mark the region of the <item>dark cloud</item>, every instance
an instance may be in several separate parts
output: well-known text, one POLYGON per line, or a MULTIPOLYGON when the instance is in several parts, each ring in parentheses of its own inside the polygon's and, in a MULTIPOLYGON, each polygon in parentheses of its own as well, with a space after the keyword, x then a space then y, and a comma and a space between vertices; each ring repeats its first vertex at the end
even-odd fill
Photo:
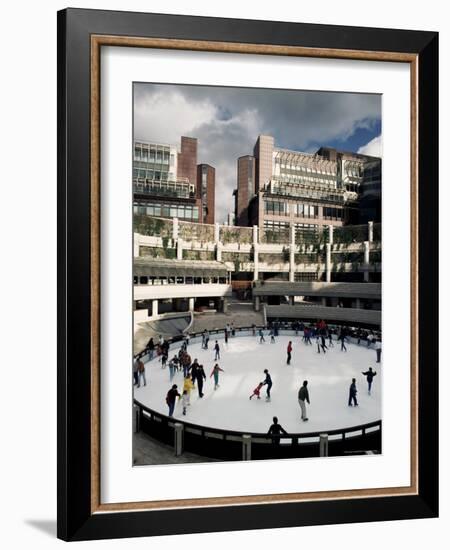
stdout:
POLYGON ((199 141, 199 161, 208 163, 216 167, 216 219, 223 222, 228 211, 233 211, 232 192, 236 185, 236 161, 239 156, 251 153, 258 134, 273 135, 277 146, 295 150, 309 151, 333 141, 339 140, 345 149, 345 141, 359 129, 364 128, 370 131, 381 116, 381 95, 361 94, 217 87, 176 85, 136 84, 134 91, 134 125, 136 138, 179 144, 181 134, 196 137, 199 141))

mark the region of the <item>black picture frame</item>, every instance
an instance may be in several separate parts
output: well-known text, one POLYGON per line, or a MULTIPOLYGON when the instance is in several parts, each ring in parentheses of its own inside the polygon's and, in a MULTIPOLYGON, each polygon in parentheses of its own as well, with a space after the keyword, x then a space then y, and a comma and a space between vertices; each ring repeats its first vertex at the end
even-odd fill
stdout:
POLYGON ((438 513, 438 146, 438 33, 430 32, 321 25, 77 9, 66 9, 58 13, 58 424, 58 537, 65 540, 80 540, 267 528, 436 517, 438 513), (334 49, 346 51, 400 52, 417 55, 418 199, 418 316, 418 389, 418 491, 416 495, 277 503, 141 511, 93 512, 91 499, 93 482, 91 444, 91 362, 93 350, 91 331, 91 124, 91 35, 129 36, 334 49))

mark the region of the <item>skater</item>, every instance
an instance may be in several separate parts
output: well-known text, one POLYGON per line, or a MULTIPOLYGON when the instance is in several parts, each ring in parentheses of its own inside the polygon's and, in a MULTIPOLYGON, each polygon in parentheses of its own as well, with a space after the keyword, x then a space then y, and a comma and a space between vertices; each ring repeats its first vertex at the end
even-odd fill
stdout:
POLYGON ((191 365, 191 357, 187 352, 183 353, 183 354, 181 363, 183 368, 183 376, 186 377, 189 372, 191 365))
MULTIPOLYGON (((194 359, 194 361, 190 367, 189 372, 190 375, 194 386, 196 381, 198 370, 200 366, 197 359, 194 359)), ((187 376, 188 374, 184 375, 187 376)))
POLYGON ((322 333, 320 337, 321 343, 322 344, 320 344, 323 351, 324 354, 325 352, 325 350, 329 348, 326 346, 326 342, 324 333, 322 333))
POLYGON ((347 349, 345 345, 346 336, 344 330, 342 329, 341 328, 338 338, 341 342, 341 351, 347 351, 347 349))
POLYGON ((271 340, 270 340, 272 344, 273 344, 277 343, 275 341, 275 336, 274 331, 272 328, 269 333, 271 340))
POLYGON ((224 338, 225 344, 228 344, 228 340, 229 334, 228 328, 225 328, 224 333, 224 338))
POLYGON ((209 333, 206 329, 205 332, 205 336, 204 345, 204 349, 206 350, 208 349, 208 345, 210 337, 209 338, 209 333))
POLYGON ((287 348, 287 363, 289 366, 291 362, 292 352, 292 341, 289 341, 287 348))
POLYGON ((138 364, 139 360, 137 357, 133 364, 133 385, 137 385, 139 380, 138 369, 138 364))
POLYGON ((279 445, 280 442, 280 438, 281 434, 287 435, 287 433, 284 429, 278 422, 277 416, 273 417, 273 423, 270 427, 267 433, 272 436, 272 443, 275 445, 279 445))
POLYGON ((352 406, 352 403, 354 406, 358 406, 358 404, 356 396, 357 392, 356 385, 356 379, 352 377, 352 382, 349 388, 349 395, 348 406, 352 406))
POLYGON ((183 395, 185 391, 186 393, 187 391, 187 404, 190 405, 190 398, 191 390, 193 389, 194 385, 190 376, 189 375, 184 379, 183 390, 183 395))
POLYGON ((258 400, 259 398, 260 400, 260 393, 261 389, 263 386, 263 382, 260 382, 257 387, 252 391, 254 392, 250 395, 249 399, 251 400, 253 396, 256 396, 258 400))
POLYGON ((176 398, 181 396, 180 395, 177 389, 177 385, 175 383, 170 390, 168 392, 166 396, 166 402, 169 408, 169 417, 173 416, 173 414, 175 406, 176 398))
POLYGON ((214 390, 216 390, 219 386, 220 388, 218 381, 219 383, 219 372, 224 372, 223 369, 221 369, 217 363, 216 363, 213 368, 212 373, 211 371, 210 378, 213 376, 214 376, 214 390))
POLYGON ((303 339, 306 345, 307 344, 312 345, 311 338, 311 331, 310 327, 306 327, 305 326, 303 339))
MULTIPOLYGON (((196 370, 196 378, 198 390, 199 398, 203 398, 204 395, 203 390, 203 385, 204 381, 206 378, 206 376, 203 365, 198 365, 197 369, 196 370)), ((195 379, 194 381, 194 386, 195 384, 195 379)))
POLYGON ((376 363, 380 363, 381 361, 381 350, 382 352, 381 341, 379 340, 374 340, 374 350, 375 348, 377 358, 376 363))
POLYGON ((267 385, 266 394, 266 401, 269 402, 271 401, 271 396, 270 392, 273 384, 271 377, 268 370, 266 369, 265 368, 264 372, 266 376, 264 381, 263 384, 263 385, 267 385))
POLYGON ((306 421, 308 421, 308 419, 306 411, 306 406, 305 401, 309 404, 310 404, 309 395, 308 388, 307 390, 308 381, 304 380, 303 384, 298 393, 298 399, 299 405, 301 409, 301 420, 306 421))
POLYGON ((231 325, 231 336, 234 337, 235 337, 235 331, 234 322, 232 322, 231 325))
POLYGON ((181 398, 182 402, 182 413, 185 417, 186 414, 188 404, 189 405, 190 405, 189 400, 189 396, 187 390, 184 390, 181 398))
POLYGON ((186 347, 186 351, 189 345, 190 341, 190 337, 189 333, 186 333, 184 342, 186 347))
POLYGON ((367 377, 366 378, 368 383, 368 394, 371 395, 371 389, 374 376, 376 376, 377 372, 372 370, 372 367, 369 367, 369 370, 365 372, 362 372, 363 375, 367 377))
POLYGON ((328 334, 329 348, 334 347, 332 335, 332 333, 331 329, 328 329, 328 334))
POLYGON ((170 381, 172 381, 176 372, 178 368, 178 358, 179 357, 175 356, 170 360, 169 365, 169 371, 170 381))
POLYGON ((145 366, 141 358, 138 361, 138 382, 137 386, 138 388, 140 387, 141 379, 142 378, 144 382, 144 386, 146 386, 145 366))
POLYGON ((256 336, 256 325, 254 324, 252 324, 252 335, 255 336, 256 336))
POLYGON ((166 367, 168 356, 168 354, 165 349, 161 357, 161 368, 163 369, 167 368, 166 367))
POLYGON ((367 335, 367 347, 369 348, 373 342, 374 337, 372 332, 367 335))
POLYGON ((154 355, 155 347, 153 337, 151 337, 148 342, 146 348, 148 350, 149 356, 149 360, 152 360, 154 355))
POLYGON ((220 360, 220 347, 218 342, 216 339, 214 348, 215 352, 215 361, 220 360))
POLYGON ((260 344, 264 342, 265 342, 263 330, 261 328, 259 331, 260 340, 259 341, 260 344))

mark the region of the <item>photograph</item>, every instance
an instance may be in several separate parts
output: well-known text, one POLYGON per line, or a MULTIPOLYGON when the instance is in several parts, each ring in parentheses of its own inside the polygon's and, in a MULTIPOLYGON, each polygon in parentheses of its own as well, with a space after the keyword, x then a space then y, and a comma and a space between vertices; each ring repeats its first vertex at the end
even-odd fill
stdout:
POLYGON ((129 364, 133 394, 133 466, 234 461, 382 455, 383 356, 382 351, 382 94, 333 91, 212 86, 149 82, 133 82, 133 142, 130 146, 130 197, 133 207, 133 354, 129 364))

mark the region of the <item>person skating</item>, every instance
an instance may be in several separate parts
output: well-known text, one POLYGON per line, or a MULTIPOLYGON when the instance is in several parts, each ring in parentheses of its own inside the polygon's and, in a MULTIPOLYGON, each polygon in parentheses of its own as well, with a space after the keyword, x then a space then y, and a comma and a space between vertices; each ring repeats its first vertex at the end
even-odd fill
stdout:
POLYGON ((258 400, 259 398, 260 400, 260 393, 261 389, 263 386, 263 382, 260 382, 257 387, 252 391, 254 392, 250 395, 249 399, 251 400, 253 396, 256 396, 258 400))
POLYGON ((216 339, 214 347, 215 355, 215 361, 220 360, 220 346, 217 340, 216 339))
POLYGON ((175 356, 170 360, 169 365, 169 371, 170 381, 172 381, 176 372, 178 368, 178 362, 179 364, 178 358, 179 357, 175 356))
POLYGON ((228 344, 228 340, 229 334, 228 328, 225 328, 224 333, 224 338, 225 344, 228 344))
POLYGON ((185 352, 182 357, 181 363, 183 368, 183 377, 186 377, 189 371, 191 364, 191 356, 187 353, 185 352))
POLYGON ((305 421, 309 421, 308 420, 306 409, 306 401, 309 405, 310 403, 309 396, 309 392, 307 388, 308 382, 309 381, 305 380, 302 385, 298 393, 298 400, 301 411, 301 420, 305 421))
POLYGON ((261 328, 259 331, 259 336, 260 338, 259 342, 260 344, 264 342, 265 342, 263 330, 261 328))
POLYGON ((189 395, 187 391, 185 390, 184 390, 181 398, 182 402, 182 413, 185 417, 186 414, 188 404, 189 405, 190 405, 189 400, 189 395))
POLYGON ((216 390, 219 386, 219 372, 224 372, 223 369, 221 369, 217 363, 216 363, 213 368, 212 373, 211 371, 210 377, 214 376, 214 390, 216 390))
POLYGON ((191 392, 194 386, 194 385, 190 376, 189 375, 184 379, 183 390, 183 395, 185 391, 186 393, 187 391, 187 404, 190 405, 190 398, 191 392))
POLYGON ((198 390, 199 398, 203 398, 204 395, 203 390, 203 385, 205 378, 206 380, 206 375, 204 370, 203 365, 199 365, 197 369, 196 376, 198 390))
POLYGON ((189 371, 194 387, 196 382, 198 370, 200 366, 198 363, 197 357, 196 359, 195 357, 194 361, 190 367, 189 371))
POLYGON ((138 361, 138 382, 137 386, 139 389, 141 382, 141 378, 142 378, 144 382, 144 386, 146 386, 145 366, 141 358, 138 361))
POLYGON ((292 356, 292 341, 289 341, 287 348, 287 364, 290 365, 292 356))
POLYGON ((341 351, 347 351, 347 349, 345 345, 346 336, 344 331, 341 328, 338 338, 341 342, 341 351))
POLYGON ((271 377, 268 370, 266 369, 265 368, 264 372, 266 376, 264 381, 263 384, 263 385, 267 385, 266 394, 266 401, 269 402, 271 401, 271 396, 270 392, 273 384, 271 377))
POLYGON ((204 345, 204 349, 207 350, 208 348, 209 341, 210 337, 209 338, 209 333, 206 329, 205 332, 205 336, 204 345))
POLYGON ((274 329, 271 329, 269 333, 271 340, 269 341, 273 344, 277 343, 275 341, 275 336, 274 329))
POLYGON ((287 435, 287 433, 285 429, 278 423, 278 419, 275 415, 273 418, 273 423, 270 427, 267 433, 272 436, 272 443, 277 446, 280 442, 280 438, 281 434, 287 435))
POLYGON ((166 396, 166 402, 169 408, 169 417, 173 416, 173 414, 175 406, 176 398, 181 396, 180 395, 177 389, 177 385, 175 383, 170 390, 168 392, 166 396))
POLYGON ((381 342, 380 340, 374 340, 374 348, 376 352, 376 356, 377 358, 376 363, 380 363, 381 361, 381 353, 382 349, 381 342))
POLYGON ((138 385, 139 378, 138 369, 138 364, 139 360, 137 357, 133 363, 133 385, 138 385))
POLYGON ((149 360, 152 360, 154 355, 155 347, 153 337, 151 337, 148 342, 146 348, 148 350, 149 356, 149 360))
POLYGON ((168 356, 168 354, 165 349, 161 357, 161 368, 164 369, 166 368, 168 356))
POLYGON ((367 377, 366 378, 368 383, 368 394, 371 395, 371 389, 374 376, 376 376, 376 371, 373 371, 372 367, 369 367, 369 370, 365 372, 362 372, 363 375, 367 377))
POLYGON ((316 336, 317 352, 318 353, 320 354, 321 347, 324 354, 326 353, 325 349, 327 349, 326 346, 325 344, 324 346, 324 340, 322 341, 318 333, 316 336))
POLYGON ((334 347, 332 335, 332 332, 329 328, 328 331, 328 337, 329 347, 334 347))
POLYGON ((352 406, 352 403, 354 406, 358 406, 358 404, 356 396, 357 392, 356 383, 356 379, 352 377, 352 382, 349 388, 349 395, 348 406, 352 406))

